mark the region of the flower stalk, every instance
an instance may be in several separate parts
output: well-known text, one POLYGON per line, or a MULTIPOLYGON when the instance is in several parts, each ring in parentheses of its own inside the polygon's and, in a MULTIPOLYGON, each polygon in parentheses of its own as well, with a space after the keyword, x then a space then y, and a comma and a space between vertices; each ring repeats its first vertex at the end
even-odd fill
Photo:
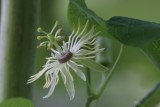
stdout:
POLYGON ((96 100, 101 96, 105 89, 108 83, 112 77, 115 71, 116 66, 118 63, 123 51, 123 45, 121 45, 119 53, 117 58, 114 64, 110 70, 108 74, 103 81, 103 78, 96 92, 92 93, 92 95, 88 97, 86 102, 85 107, 89 107, 92 101, 96 100))

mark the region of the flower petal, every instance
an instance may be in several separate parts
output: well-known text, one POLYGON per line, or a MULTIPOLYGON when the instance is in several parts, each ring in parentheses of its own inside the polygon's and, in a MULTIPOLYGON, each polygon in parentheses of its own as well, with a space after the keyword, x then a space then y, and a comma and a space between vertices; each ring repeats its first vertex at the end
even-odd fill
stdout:
POLYGON ((90 59, 80 59, 76 60, 76 58, 74 61, 78 62, 87 67, 95 71, 103 72, 108 70, 108 68, 100 64, 99 64, 96 62, 90 59))
POLYGON ((74 84, 68 72, 70 71, 66 72, 68 71, 64 71, 69 69, 65 69, 63 66, 62 71, 66 77, 66 84, 64 78, 63 80, 65 84, 66 89, 70 97, 70 101, 71 100, 74 98, 75 94, 74 84))
POLYGON ((82 70, 81 72, 81 69, 78 69, 80 68, 76 66, 73 62, 69 61, 68 64, 69 67, 70 65, 71 69, 73 69, 76 73, 82 80, 86 81, 86 78, 82 70))
POLYGON ((44 96, 43 98, 47 98, 51 96, 55 88, 56 85, 57 76, 59 71, 57 71, 56 73, 53 73, 53 77, 51 81, 52 81, 52 83, 50 89, 48 93, 46 96, 44 96), (57 73, 57 74, 56 74, 57 73))

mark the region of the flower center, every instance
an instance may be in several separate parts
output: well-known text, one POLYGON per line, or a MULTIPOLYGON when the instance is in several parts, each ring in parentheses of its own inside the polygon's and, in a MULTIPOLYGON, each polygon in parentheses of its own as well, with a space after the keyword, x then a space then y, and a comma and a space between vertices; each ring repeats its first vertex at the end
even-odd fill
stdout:
POLYGON ((64 55, 62 57, 57 59, 59 62, 60 63, 64 63, 71 59, 73 55, 70 51, 66 53, 61 54, 64 55))

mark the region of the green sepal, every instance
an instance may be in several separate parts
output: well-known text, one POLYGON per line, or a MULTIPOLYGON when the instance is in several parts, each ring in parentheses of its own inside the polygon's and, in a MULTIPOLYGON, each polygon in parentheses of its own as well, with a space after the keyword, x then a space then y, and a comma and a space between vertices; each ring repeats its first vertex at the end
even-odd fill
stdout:
POLYGON ((103 72, 107 71, 108 69, 108 68, 100 64, 99 64, 96 62, 90 59, 81 59, 77 60, 74 60, 79 63, 80 63, 85 66, 94 71, 103 72))
MULTIPOLYGON (((68 93, 69 97, 70 95, 70 100, 74 100, 73 99, 75 95, 75 92, 74 83, 72 79, 71 78, 71 77, 68 72, 70 71, 67 71, 67 73, 63 67, 62 71, 66 77, 66 83, 65 84, 65 79, 63 78, 62 78, 64 82, 64 84, 68 93)), ((63 77, 63 76, 62 75, 62 77, 63 77)))

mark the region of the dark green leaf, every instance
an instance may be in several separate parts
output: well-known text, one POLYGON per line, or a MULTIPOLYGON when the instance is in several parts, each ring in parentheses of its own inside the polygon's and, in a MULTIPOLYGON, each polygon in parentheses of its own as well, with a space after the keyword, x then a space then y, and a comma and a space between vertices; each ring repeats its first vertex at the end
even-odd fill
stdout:
POLYGON ((147 45, 148 44, 160 38, 160 24, 155 23, 153 22, 149 22, 136 19, 124 17, 116 16, 117 17, 112 17, 110 20, 106 21, 106 23, 109 29, 108 30, 109 33, 121 42, 125 44, 138 47, 147 45))
POLYGON ((141 47, 142 51, 147 55, 158 68, 160 68, 160 40, 157 40, 153 42, 147 45, 148 46, 141 47))

